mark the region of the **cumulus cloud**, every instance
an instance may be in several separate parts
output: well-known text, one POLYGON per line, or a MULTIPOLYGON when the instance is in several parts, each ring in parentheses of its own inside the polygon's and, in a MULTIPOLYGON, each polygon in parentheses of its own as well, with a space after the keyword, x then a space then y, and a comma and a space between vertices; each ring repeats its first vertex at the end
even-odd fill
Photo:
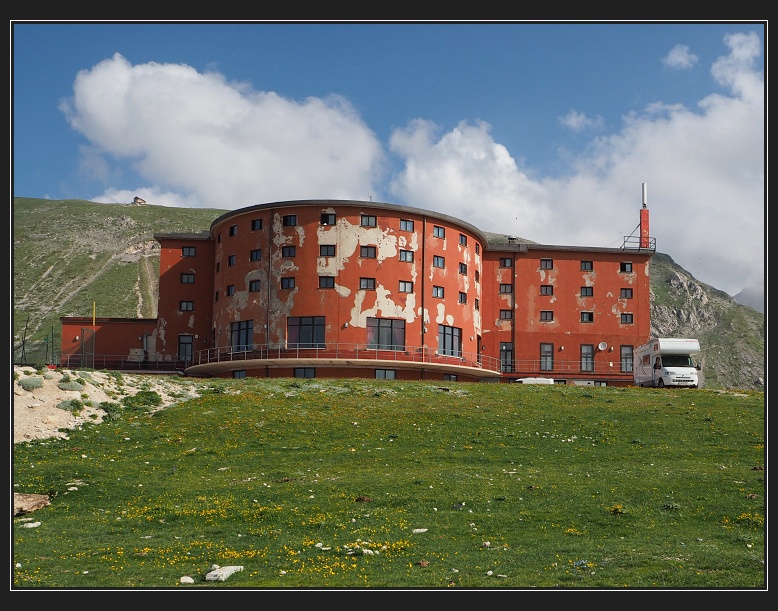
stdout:
POLYGON ((576 132, 580 132, 586 129, 590 129, 602 127, 604 124, 604 119, 600 116, 593 118, 588 117, 583 113, 571 109, 569 113, 559 119, 560 123, 565 126, 576 132))
POLYGON ((691 52, 688 46, 679 44, 673 47, 668 54, 668 55, 663 58, 662 62, 669 67, 677 69, 690 69, 697 64, 699 58, 691 52))

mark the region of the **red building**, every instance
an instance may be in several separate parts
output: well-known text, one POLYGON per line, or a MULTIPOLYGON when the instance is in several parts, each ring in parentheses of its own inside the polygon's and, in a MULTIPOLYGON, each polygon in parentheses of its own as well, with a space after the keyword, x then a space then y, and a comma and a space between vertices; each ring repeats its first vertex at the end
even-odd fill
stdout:
POLYGON ((642 205, 639 236, 633 244, 627 237, 621 249, 544 245, 501 234, 487 233, 459 219, 431 211, 383 203, 333 200, 305 200, 262 204, 223 213, 204 234, 155 234, 161 248, 157 319, 62 318, 61 366, 115 369, 177 370, 193 376, 340 377, 481 381, 544 377, 563 383, 626 385, 632 382, 632 349, 648 340, 650 321, 649 262, 656 248, 648 230, 648 210, 642 205))

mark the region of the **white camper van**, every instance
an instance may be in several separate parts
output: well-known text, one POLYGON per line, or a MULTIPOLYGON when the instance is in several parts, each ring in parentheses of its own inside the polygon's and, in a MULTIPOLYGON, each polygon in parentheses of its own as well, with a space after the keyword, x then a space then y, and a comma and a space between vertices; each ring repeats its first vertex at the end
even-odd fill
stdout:
POLYGON ((698 388, 700 384, 698 373, 701 368, 699 361, 700 349, 699 341, 695 339, 673 338, 653 338, 643 345, 636 348, 633 355, 633 376, 635 386, 668 387, 681 387, 698 388))

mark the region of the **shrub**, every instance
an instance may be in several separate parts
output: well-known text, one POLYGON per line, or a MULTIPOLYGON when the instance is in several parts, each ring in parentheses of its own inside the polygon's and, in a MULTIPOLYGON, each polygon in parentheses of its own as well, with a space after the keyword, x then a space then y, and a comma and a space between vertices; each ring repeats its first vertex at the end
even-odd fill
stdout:
POLYGON ((128 409, 141 409, 146 408, 146 412, 151 407, 160 406, 162 402, 161 396, 157 393, 153 391, 142 390, 132 396, 126 396, 121 399, 121 403, 128 409))
POLYGON ((99 404, 99 409, 103 410, 105 414, 103 418, 106 421, 114 421, 120 419, 122 412, 122 407, 119 403, 113 402, 103 402, 99 404))
POLYGON ((43 378, 38 376, 32 376, 27 378, 22 379, 19 383, 22 388, 27 391, 31 391, 43 387, 43 378))
POLYGON ((60 402, 57 405, 58 408, 65 410, 77 415, 83 410, 84 404, 78 399, 71 399, 60 402))
POLYGON ((77 391, 79 392, 83 390, 83 385, 76 381, 69 381, 65 382, 61 380, 57 385, 60 390, 67 391, 77 391))

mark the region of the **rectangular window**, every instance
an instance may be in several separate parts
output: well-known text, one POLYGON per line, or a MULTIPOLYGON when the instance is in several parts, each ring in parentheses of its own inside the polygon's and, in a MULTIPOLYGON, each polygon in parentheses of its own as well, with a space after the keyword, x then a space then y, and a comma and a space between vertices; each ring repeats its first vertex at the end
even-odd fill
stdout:
POLYGON ((228 260, 228 266, 234 266, 236 263, 236 255, 229 255, 228 260))
POLYGON ((360 278, 360 290, 375 290, 375 278, 366 278, 362 277, 364 278, 360 278))
POLYGON ((553 315, 553 311, 541 311, 540 314, 540 320, 543 321, 553 321, 554 317, 553 315))
POLYGON ((333 213, 322 213, 320 219, 320 224, 324 226, 332 226, 336 224, 336 215, 333 213))
POLYGON ((330 289, 335 287, 335 278, 332 276, 319 276, 319 289, 330 289))
POLYGON ((514 346, 512 342, 500 342, 500 371, 504 373, 515 371, 514 352, 514 346))
POLYGON ((282 225, 285 226, 296 226, 297 224, 297 215, 284 215, 282 221, 282 225))
POLYGON ((620 272, 629 273, 633 271, 631 262, 621 262, 620 265, 620 272))
POLYGON ((590 312, 586 311, 580 313, 580 321, 583 323, 590 323, 594 322, 594 312, 590 312))
POLYGON ((554 367, 554 347, 552 343, 540 343, 540 371, 553 371, 554 367))
POLYGON ((441 256, 433 256, 433 267, 442 268, 446 267, 445 266, 445 258, 441 256))
POLYGON ((375 379, 389 379, 393 380, 396 379, 396 370, 390 369, 375 369, 375 379))
POLYGON ((439 238, 445 238, 445 228, 440 226, 434 226, 433 229, 433 236, 439 238))
POLYGON ((540 260, 540 269, 553 269, 553 259, 550 259, 544 258, 540 260))
POLYGON ((581 352, 581 371, 586 372, 594 372, 594 345, 588 344, 582 344, 580 348, 581 352))
POLYGON ((502 294, 509 294, 513 292, 513 289, 512 284, 500 284, 499 291, 502 294))
POLYGON ((251 280, 249 283, 249 291, 252 292, 259 292, 261 289, 261 284, 260 280, 251 280))
POLYGON ((464 292, 460 291, 458 297, 458 302, 461 304, 466 304, 467 302, 467 294, 464 292))
POLYGON ((401 319, 390 319, 369 317, 366 322, 367 326, 367 348, 373 349, 401 351, 405 349, 405 320, 401 319))
POLYGON ((438 325, 438 354, 449 356, 460 357, 462 352, 462 329, 445 325, 438 325))
POLYGON ((580 292, 580 296, 583 297, 592 297, 593 295, 593 287, 589 286, 584 286, 586 287, 581 287, 580 292))
POLYGON ((227 296, 234 296, 235 290, 235 289, 234 285, 228 285, 226 291, 227 296))
POLYGON ((467 265, 464 263, 459 263, 459 274, 463 274, 466 275, 467 273, 467 265))
POLYGON ((246 376, 246 371, 244 370, 236 370, 234 371, 233 372, 233 379, 244 379, 246 376))
POLYGON ((215 291, 215 294, 214 301, 218 302, 219 300, 219 291, 215 291))
POLYGON ((263 222, 262 219, 252 219, 251 224, 251 230, 253 231, 262 230, 263 226, 263 222))
POLYGON ((467 244, 467 236, 463 234, 459 234, 459 244, 463 246, 466 246, 467 244))
POLYGON ((230 323, 230 347, 233 351, 244 352, 252 349, 253 345, 253 320, 247 320, 230 323))
POLYGON ((481 244, 477 243, 475 245, 475 252, 476 254, 480 254, 480 245, 481 244))
POLYGON ((433 286, 432 295, 433 297, 442 298, 444 297, 444 288, 441 286, 433 286))
POLYGON ((179 306, 179 311, 193 311, 194 309, 194 302, 192 301, 180 301, 179 306))
POLYGON ((479 270, 475 270, 474 279, 475 277, 475 282, 480 282, 480 274, 479 270))
POLYGON ((331 257, 335 256, 336 246, 334 245, 320 245, 320 255, 318 256, 325 257, 331 257))
POLYGON ((633 324, 633 314, 631 313, 622 313, 621 316, 621 323, 624 324, 633 324))
POLYGON ((456 382, 457 380, 457 376, 456 374, 444 373, 443 376, 443 381, 456 382))
POLYGON ((400 281, 399 284, 399 292, 404 293, 409 293, 413 292, 413 283, 409 281, 400 281))
POLYGON ((288 258, 295 257, 296 253, 296 247, 294 246, 283 246, 282 249, 282 257, 286 257, 288 258))
POLYGON ((228 234, 231 237, 236 235, 237 233, 237 225, 232 225, 229 227, 228 234))
POLYGON ((632 299, 633 297, 633 289, 631 288, 624 288, 620 289, 620 298, 625 299, 632 299))
POLYGON ((192 335, 179 335, 178 342, 178 360, 187 362, 191 362, 193 353, 193 347, 194 339, 192 335))
POLYGON ((401 219, 400 222, 400 230, 412 232, 414 229, 414 221, 412 220, 401 219))
POLYGON ((474 301, 474 307, 476 311, 480 310, 480 301, 477 297, 474 301))
POLYGON ((288 317, 287 322, 287 346, 291 348, 321 348, 325 347, 325 316, 307 316, 305 317, 288 317))
POLYGON ((182 273, 180 277, 181 283, 188 284, 193 284, 195 281, 195 275, 191 273, 182 273))
POLYGON ((414 258, 414 253, 413 251, 405 250, 400 250, 399 256, 399 260, 403 262, 413 262, 414 258))
POLYGON ((262 256, 262 254, 261 249, 252 249, 250 253, 250 260, 253 261, 257 261, 261 260, 262 256))
POLYGON ((581 261, 580 267, 581 271, 592 271, 593 269, 593 262, 591 261, 581 261))
POLYGON ((548 296, 553 295, 553 285, 541 285, 540 288, 540 294, 548 296))
POLYGON ((626 373, 633 371, 633 346, 629 345, 624 345, 620 347, 621 372, 626 373))
POLYGON ((365 258, 376 258, 376 246, 360 246, 360 257, 365 258))
POLYGON ((513 266, 513 260, 510 258, 500 258, 499 266, 501 267, 508 268, 512 268, 513 266))
POLYGON ((377 227, 377 221, 376 216, 370 215, 361 215, 361 226, 366 227, 377 227))
POLYGON ((513 312, 512 310, 508 310, 502 309, 504 310, 500 310, 500 319, 503 320, 512 320, 513 318, 513 312))
POLYGON ((294 368, 294 378, 315 378, 315 368, 307 367, 303 368, 294 368))
POLYGON ((196 248, 194 247, 189 246, 185 246, 183 247, 182 248, 182 256, 185 257, 195 256, 196 254, 196 248))
POLYGON ((220 270, 220 261, 217 261, 216 264, 216 272, 218 273, 220 270))
POLYGON ((295 278, 293 277, 283 277, 285 278, 281 278, 281 288, 284 289, 291 289, 295 288, 295 278))

